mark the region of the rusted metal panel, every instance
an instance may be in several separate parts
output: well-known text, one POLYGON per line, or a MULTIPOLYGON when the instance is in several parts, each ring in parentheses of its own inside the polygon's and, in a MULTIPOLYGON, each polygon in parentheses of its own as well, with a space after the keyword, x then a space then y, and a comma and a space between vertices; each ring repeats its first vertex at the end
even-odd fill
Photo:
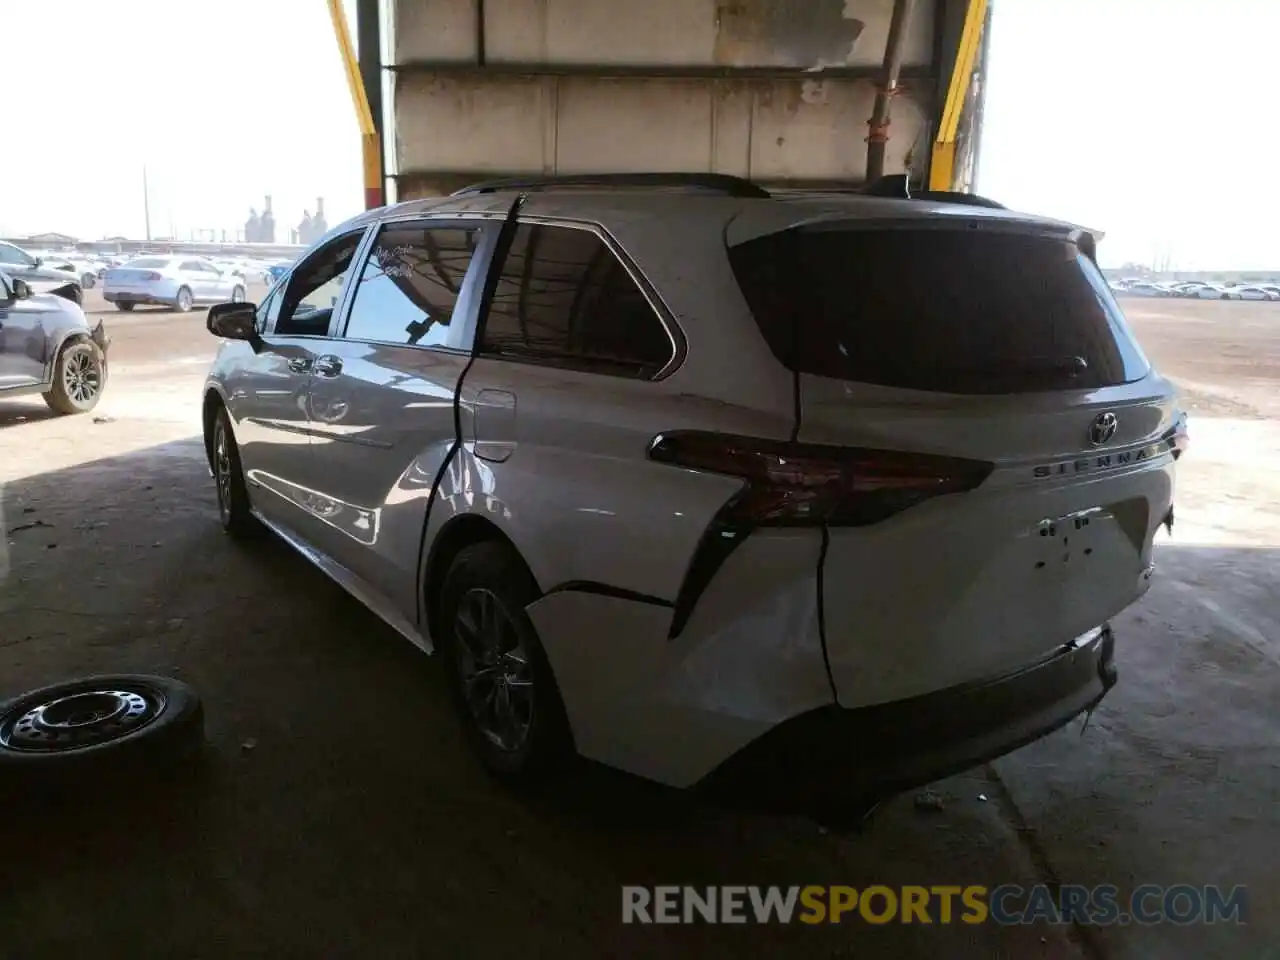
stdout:
MULTIPOLYGON (((736 66, 768 65, 806 68, 844 66, 871 66, 881 63, 892 16, 893 0, 720 0, 716 5, 717 28, 712 56, 717 64, 736 66)), ((904 63, 928 64, 932 56, 932 4, 924 3, 907 37, 904 63)))
MULTIPOLYGON (((504 0, 485 4, 484 30, 485 62, 559 65, 733 67, 785 67, 799 70, 847 66, 871 66, 881 62, 894 0, 646 0, 504 0)), ((478 55, 475 0, 395 0, 395 63, 432 62, 475 63, 478 55)), ((933 51, 934 0, 920 0, 906 44, 904 64, 917 66, 931 63, 933 51)))
MULTIPOLYGON (((870 82, 819 78, 756 80, 648 80, 581 77, 444 77, 411 72, 398 78, 396 98, 399 170, 451 183, 453 173, 504 174, 686 170, 730 173, 772 182, 861 180, 865 169, 865 137, 875 88, 870 82)), ((897 99, 885 170, 900 173, 912 146, 924 139, 925 107, 906 90, 897 99)))
MULTIPOLYGON (((865 173, 867 124, 876 91, 872 84, 813 79, 802 81, 780 81, 761 86, 754 106, 750 176, 767 180, 862 179, 865 173)), ((885 172, 902 173, 906 156, 921 131, 924 113, 908 95, 895 98, 892 136, 887 146, 885 172)))

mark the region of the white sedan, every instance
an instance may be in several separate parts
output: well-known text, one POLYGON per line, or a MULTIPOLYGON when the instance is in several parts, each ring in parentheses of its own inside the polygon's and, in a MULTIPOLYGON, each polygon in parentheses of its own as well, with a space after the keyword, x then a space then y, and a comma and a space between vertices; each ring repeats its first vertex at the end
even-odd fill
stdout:
POLYGON ((1263 301, 1280 300, 1280 295, 1271 292, 1261 287, 1255 286, 1246 286, 1233 288, 1231 293, 1235 294, 1235 299, 1258 301, 1263 301))
POLYGON ((242 277, 221 269, 209 260, 197 257, 153 256, 131 260, 124 266, 108 270, 103 281, 103 298, 123 311, 129 311, 139 304, 165 305, 186 313, 196 304, 245 300, 246 282, 242 277))
POLYGON ((71 277, 77 279, 84 289, 90 289, 94 287, 98 279, 98 266, 90 261, 78 258, 66 258, 57 253, 44 255, 41 262, 47 267, 65 272, 71 277))
POLYGON ((1206 285, 1191 293, 1193 297, 1204 299, 1222 300, 1239 299, 1236 295, 1236 288, 1229 288, 1210 285, 1206 285))

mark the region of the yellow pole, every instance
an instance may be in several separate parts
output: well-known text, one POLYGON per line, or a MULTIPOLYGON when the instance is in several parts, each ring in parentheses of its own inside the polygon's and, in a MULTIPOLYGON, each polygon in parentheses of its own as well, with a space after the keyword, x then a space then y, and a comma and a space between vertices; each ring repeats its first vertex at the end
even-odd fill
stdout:
POLYGON ((929 189, 936 191, 951 191, 954 185, 955 144, 959 123, 975 65, 988 5, 987 0, 969 0, 942 116, 934 143, 930 168, 929 189))
POLYGON ((342 5, 342 0, 327 0, 334 31, 342 58, 362 140, 362 159, 366 210, 383 205, 383 186, 382 182, 379 140, 360 73, 358 60, 342 5))

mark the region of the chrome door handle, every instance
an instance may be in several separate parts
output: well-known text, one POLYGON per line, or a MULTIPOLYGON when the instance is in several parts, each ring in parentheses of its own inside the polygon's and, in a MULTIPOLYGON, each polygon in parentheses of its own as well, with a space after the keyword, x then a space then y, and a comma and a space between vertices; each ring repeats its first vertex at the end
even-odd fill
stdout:
POLYGON ((341 359, 337 356, 327 355, 321 357, 316 360, 313 366, 313 372, 316 376, 325 377, 336 377, 341 373, 343 366, 341 359))
POLYGON ((296 357, 288 361, 287 366, 290 372, 299 374, 308 372, 312 366, 311 359, 303 357, 296 357))

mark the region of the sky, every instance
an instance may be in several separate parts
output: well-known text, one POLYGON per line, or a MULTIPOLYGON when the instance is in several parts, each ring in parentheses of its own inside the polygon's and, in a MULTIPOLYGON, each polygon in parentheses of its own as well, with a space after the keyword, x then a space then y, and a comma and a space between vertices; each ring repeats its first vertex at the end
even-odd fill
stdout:
MULTIPOLYGON (((271 192, 281 240, 322 195, 331 225, 360 210, 362 194, 358 129, 324 0, 0 0, 0 90, 5 90, 6 134, 0 136, 0 236, 54 230, 84 238, 144 234, 143 167, 147 168, 153 234, 189 237, 193 229, 236 230, 271 192)), ((1280 194, 1269 182, 1280 144, 1280 0, 991 0, 995 13, 978 189, 1012 207, 1069 219, 1106 232, 1099 254, 1104 264, 1163 262, 1181 269, 1280 269, 1280 194)))
POLYGON ((359 130, 325 0, 0 0, 0 78, 5 119, 0 138, 0 236, 53 231, 93 240, 115 234, 144 237, 143 168, 147 170, 153 235, 189 238, 191 229, 242 230, 251 206, 261 212, 266 194, 272 193, 278 240, 284 240, 321 195, 331 226, 363 208, 359 130))
POLYGON ((1172 269, 1280 269, 1280 192, 1272 183, 1280 146, 1280 0, 993 0, 993 26, 978 191, 1016 208, 1072 220, 1105 231, 1098 253, 1103 264, 1167 262, 1172 269))

